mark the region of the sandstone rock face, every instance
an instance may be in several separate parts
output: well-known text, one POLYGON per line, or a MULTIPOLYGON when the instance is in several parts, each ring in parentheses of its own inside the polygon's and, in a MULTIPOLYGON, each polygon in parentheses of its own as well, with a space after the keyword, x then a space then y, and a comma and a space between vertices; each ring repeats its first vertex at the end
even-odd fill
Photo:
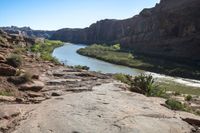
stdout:
POLYGON ((200 47, 200 0, 163 0, 153 8, 149 9, 144 9, 140 14, 133 17, 129 19, 123 20, 103 20, 91 25, 90 27, 83 29, 62 29, 53 34, 52 39, 58 39, 64 41, 68 41, 74 43, 83 43, 87 44, 98 43, 106 43, 110 44, 120 42, 123 49, 132 49, 135 53, 142 54, 155 57, 171 59, 172 60, 186 61, 193 63, 200 61, 200 55, 199 57, 200 47))
POLYGON ((51 35, 56 31, 48 31, 38 30, 34 30, 29 27, 21 27, 21 28, 14 26, 10 26, 12 27, 0 27, 0 29, 1 29, 10 34, 15 34, 19 35, 33 38, 37 37, 42 38, 47 38, 47 39, 51 37, 51 35))
POLYGON ((0 76, 14 76, 16 73, 16 69, 13 67, 6 64, 2 64, 4 63, 0 64, 0 76))
POLYGON ((26 37, 22 35, 18 34, 9 34, 2 30, 1 29, 0 27, 0 49, 1 47, 4 48, 9 48, 15 46, 13 45, 18 45, 19 47, 19 45, 23 47, 30 45, 33 45, 34 44, 36 40, 33 38, 26 37))
POLYGON ((69 93, 58 98, 52 99, 44 102, 37 106, 37 108, 32 111, 27 119, 21 122, 14 132, 15 133, 43 133, 47 132, 64 133, 129 133, 192 133, 193 127, 181 119, 189 118, 190 120, 194 119, 198 122, 200 117, 195 115, 184 112, 179 112, 170 110, 159 104, 164 103, 165 99, 155 98, 151 98, 135 93, 124 91, 114 85, 119 85, 114 83, 110 83, 108 84, 104 84, 100 86, 93 87, 92 91, 85 91, 78 93, 69 93))

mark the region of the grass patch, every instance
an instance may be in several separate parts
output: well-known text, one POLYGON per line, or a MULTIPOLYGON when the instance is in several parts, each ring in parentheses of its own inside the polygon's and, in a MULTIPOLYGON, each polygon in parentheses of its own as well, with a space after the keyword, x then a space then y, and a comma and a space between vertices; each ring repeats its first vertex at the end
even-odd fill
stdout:
POLYGON ((113 78, 122 82, 123 83, 127 83, 125 84, 131 85, 132 77, 132 76, 124 74, 120 74, 122 73, 118 74, 114 74, 113 77, 113 78))
POLYGON ((40 56, 43 60, 48 61, 55 62, 53 63, 59 64, 58 60, 54 57, 52 57, 52 53, 54 49, 63 45, 63 42, 59 41, 46 40, 42 43, 37 43, 32 46, 31 49, 32 52, 38 53, 42 54, 40 56))
POLYGON ((87 66, 75 65, 77 66, 73 66, 74 69, 84 70, 88 70, 91 69, 87 66))
POLYGON ((200 88, 198 87, 194 87, 188 86, 174 82, 175 81, 157 81, 156 84, 159 85, 160 88, 165 89, 167 90, 165 91, 171 91, 176 93, 176 95, 185 94, 192 95, 196 95, 200 96, 200 88))
POLYGON ((185 105, 178 101, 173 99, 168 99, 165 103, 168 108, 173 110, 182 111, 187 111, 187 109, 186 105, 185 105))

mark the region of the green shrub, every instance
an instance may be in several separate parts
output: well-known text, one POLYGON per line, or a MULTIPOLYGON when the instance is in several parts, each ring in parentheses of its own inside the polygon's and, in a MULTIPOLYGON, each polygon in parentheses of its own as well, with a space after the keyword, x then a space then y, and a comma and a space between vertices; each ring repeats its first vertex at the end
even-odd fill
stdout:
POLYGON ((154 84, 154 80, 152 76, 150 75, 146 75, 142 74, 138 76, 137 75, 134 79, 132 76, 123 74, 116 74, 112 77, 114 77, 114 79, 118 80, 129 85, 130 85, 130 89, 128 90, 135 92, 135 87, 138 87, 143 92, 145 92, 141 94, 144 94, 148 96, 159 97, 167 98, 170 96, 166 93, 166 89, 162 89, 155 85, 154 84))
POLYGON ((45 60, 46 61, 50 61, 56 64, 60 64, 58 60, 54 57, 52 57, 52 53, 55 48, 61 46, 63 43, 60 41, 45 40, 42 44, 42 41, 41 43, 37 43, 33 45, 30 49, 32 52, 39 53, 41 54, 41 59, 45 60))
POLYGON ((140 75, 135 77, 133 81, 132 80, 132 85, 130 86, 134 87, 138 87, 144 91, 145 93, 146 91, 146 95, 149 96, 154 96, 154 94, 157 90, 157 88, 154 84, 154 80, 152 76, 153 75, 146 75, 142 74, 140 75))
POLYGON ((8 64, 14 67, 20 67, 21 66, 23 61, 22 62, 22 57, 20 55, 14 54, 12 54, 8 57, 7 57, 6 61, 7 59, 7 64, 8 64))
POLYGON ((116 44, 111 47, 116 50, 120 50, 121 49, 120 44, 116 44))
POLYGON ((191 101, 192 100, 192 96, 191 95, 187 95, 185 98, 186 101, 191 101))
POLYGON ((132 76, 124 74, 120 74, 122 73, 113 75, 113 78, 122 82, 123 83, 127 83, 125 84, 131 85, 132 80, 132 76))
POLYGON ((186 106, 180 102, 174 99, 169 99, 165 102, 166 104, 166 105, 169 109, 182 111, 186 111, 186 106))
POLYGON ((87 70, 91 69, 87 66, 75 65, 77 66, 75 66, 72 68, 83 70, 87 70))

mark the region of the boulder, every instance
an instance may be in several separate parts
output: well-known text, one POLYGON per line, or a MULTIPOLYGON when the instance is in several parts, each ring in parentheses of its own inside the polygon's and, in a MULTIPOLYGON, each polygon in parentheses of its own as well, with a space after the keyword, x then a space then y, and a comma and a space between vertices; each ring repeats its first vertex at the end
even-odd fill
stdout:
POLYGON ((20 85, 19 90, 24 91, 31 91, 38 92, 43 89, 45 85, 44 84, 43 82, 39 81, 34 81, 30 82, 20 85))
POLYGON ((16 69, 13 67, 6 64, 1 63, 0 66, 0 76, 14 76, 16 73, 16 69))

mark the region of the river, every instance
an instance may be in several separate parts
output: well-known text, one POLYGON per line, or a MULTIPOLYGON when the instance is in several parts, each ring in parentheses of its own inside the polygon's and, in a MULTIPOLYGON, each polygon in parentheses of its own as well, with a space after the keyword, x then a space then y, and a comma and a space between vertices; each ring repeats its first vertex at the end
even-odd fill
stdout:
POLYGON ((58 48, 57 48, 53 51, 52 55, 57 58, 60 62, 66 64, 64 65, 73 66, 77 65, 88 66, 90 69, 90 71, 96 71, 104 73, 121 73, 125 74, 134 75, 132 76, 138 75, 142 73, 146 73, 151 74, 156 78, 164 80, 167 82, 168 81, 172 81, 183 84, 188 85, 186 86, 200 87, 200 81, 196 80, 186 79, 185 78, 173 77, 149 72, 137 69, 119 65, 117 65, 103 61, 96 59, 80 55, 76 52, 78 49, 86 47, 85 45, 79 44, 75 44, 67 43, 62 46, 58 48))

